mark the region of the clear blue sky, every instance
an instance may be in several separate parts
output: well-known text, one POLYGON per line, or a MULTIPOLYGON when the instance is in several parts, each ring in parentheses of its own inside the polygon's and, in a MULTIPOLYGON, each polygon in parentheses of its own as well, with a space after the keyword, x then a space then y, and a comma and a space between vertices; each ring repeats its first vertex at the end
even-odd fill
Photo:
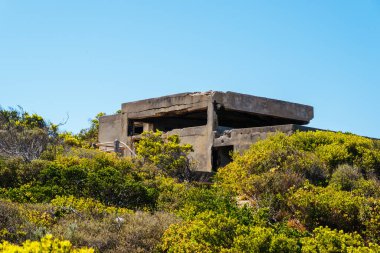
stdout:
POLYGON ((0 105, 4 107, 20 105, 27 111, 38 113, 55 123, 62 121, 68 112, 70 117, 64 129, 76 132, 89 125, 89 119, 101 111, 111 114, 120 108, 120 103, 146 98, 188 91, 227 90, 314 105, 315 116, 310 125, 314 127, 345 131, 380 138, 380 0, 273 1, 242 1, 202 0, 180 1, 73 0, 58 1, 0 0, 0 105))

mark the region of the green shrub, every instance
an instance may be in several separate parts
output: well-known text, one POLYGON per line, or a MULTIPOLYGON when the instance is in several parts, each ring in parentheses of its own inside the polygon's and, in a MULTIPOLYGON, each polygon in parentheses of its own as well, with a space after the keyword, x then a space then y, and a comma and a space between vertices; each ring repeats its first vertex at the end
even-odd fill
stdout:
POLYGON ((56 145, 58 141, 57 137, 58 135, 58 126, 47 122, 40 116, 36 114, 30 114, 26 112, 20 107, 17 109, 9 108, 9 110, 0 109, 0 155, 8 158, 13 157, 20 158, 25 161, 29 162, 40 157, 41 155, 49 146, 56 145))
POLYGON ((17 176, 14 170, 13 170, 8 167, 0 165, 0 187, 6 188, 13 187, 17 184, 17 176))
POLYGON ((351 191, 354 189, 360 179, 364 179, 359 169, 353 167, 349 165, 343 164, 345 165, 340 165, 332 175, 330 182, 330 184, 340 190, 351 191))
POLYGON ((103 217, 109 214, 117 215, 121 215, 129 213, 132 213, 132 211, 128 209, 124 208, 120 208, 112 206, 107 206, 96 200, 88 198, 76 198, 73 196, 65 196, 63 197, 57 197, 51 201, 52 206, 56 207, 55 214, 59 217, 67 213, 79 212, 88 214, 94 217, 103 217))
POLYGON ((112 167, 106 167, 89 173, 88 178, 88 184, 89 196, 99 200, 108 205, 115 205, 124 207, 133 208, 154 205, 155 199, 155 191, 150 191, 140 182, 136 181, 130 177, 123 176, 120 171, 112 167))
POLYGON ((12 159, 0 162, 0 172, 4 176, 0 178, 0 196, 19 202, 29 202, 33 203, 42 202, 48 202, 57 196, 72 195, 79 197, 88 197, 96 199, 107 205, 113 205, 131 208, 143 208, 147 207, 153 209, 155 206, 157 195, 156 185, 150 183, 153 181, 154 175, 150 175, 146 169, 139 170, 135 168, 136 166, 130 159, 120 158, 112 154, 107 154, 96 151, 86 151, 83 149, 74 149, 70 155, 59 155, 55 161, 45 161, 35 160, 30 163, 26 163, 21 160, 12 159))
POLYGON ((269 252, 277 253, 278 252, 287 252, 292 253, 301 252, 301 245, 298 238, 291 238, 284 234, 277 234, 272 237, 272 240, 269 248, 269 252))
POLYGON ((377 179, 373 178, 368 180, 361 179, 357 181, 354 188, 352 192, 356 195, 367 197, 369 197, 380 198, 380 181, 377 179))
MULTIPOLYGON (((293 175, 296 184, 306 178, 317 184, 323 184, 327 177, 327 170, 325 164, 321 161, 312 153, 297 148, 289 137, 284 134, 279 133, 265 140, 260 141, 252 145, 250 149, 246 151, 243 155, 235 154, 233 158, 233 162, 218 171, 217 176, 217 182, 221 187, 233 190, 240 194, 244 194, 255 200, 260 192, 265 192, 272 187, 270 185, 270 177, 276 176, 276 173, 284 174, 288 173, 293 175), (268 178, 267 182, 257 178, 262 175, 268 178)), ((281 191, 287 191, 284 187, 281 191)), ((290 185, 286 183, 283 185, 290 185)))
POLYGON ((352 134, 339 132, 317 131, 310 131, 308 132, 299 132, 290 136, 291 141, 296 145, 296 147, 302 150, 313 152, 321 159, 329 165, 331 173, 341 164, 347 164, 352 165, 358 168, 363 168, 365 174, 377 173, 380 177, 380 148, 377 142, 371 139, 352 134))
POLYGON ((155 166, 166 174, 170 176, 178 178, 181 180, 189 179, 190 175, 190 163, 188 158, 188 154, 192 151, 192 146, 188 144, 180 144, 180 140, 178 135, 173 135, 164 137, 162 132, 158 131, 154 132, 150 131, 151 132, 143 132, 142 136, 138 143, 136 143, 136 152, 140 158, 147 162, 153 163, 155 166))
POLYGON ((61 186, 55 185, 44 186, 42 185, 24 184, 17 188, 4 188, 0 189, 0 197, 11 200, 15 202, 24 203, 33 203, 48 202, 56 196, 62 195, 64 194, 64 190, 61 186))
POLYGON ((165 232, 163 238, 161 247, 163 251, 168 252, 220 252, 223 248, 228 248, 232 245, 235 235, 235 231, 238 225, 238 221, 234 218, 230 218, 225 215, 208 211, 198 215, 194 220, 183 222, 185 223, 171 225, 165 232))
POLYGON ((0 160, 0 188, 2 187, 4 188, 17 187, 35 180, 37 176, 43 168, 45 168, 49 163, 48 161, 38 160, 34 160, 31 162, 25 162, 20 158, 7 158, 9 159, 0 160))
MULTIPOLYGON (((319 227, 313 230, 313 237, 306 237, 301 239, 302 247, 302 253, 323 252, 361 252, 356 250, 360 249, 364 251, 365 250, 371 250, 371 248, 365 247, 364 242, 361 236, 356 233, 344 233, 343 231, 333 230, 329 228, 325 227, 319 227)), ((378 247, 373 244, 372 248, 378 247)), ((367 251, 370 252, 376 252, 374 251, 367 251)))
POLYGON ((178 223, 180 221, 177 217, 172 214, 167 213, 163 212, 158 212, 151 214, 144 212, 136 212, 135 214, 126 216, 126 221, 122 225, 120 230, 118 239, 118 243, 114 251, 109 252, 123 252, 127 253, 132 252, 140 253, 157 252, 162 237, 167 228, 172 224, 178 223))
POLYGON ((12 203, 6 201, 0 200, 0 241, 5 240, 14 242, 18 240, 20 237, 24 238, 24 234, 21 230, 24 220, 19 211, 16 205, 12 203))
POLYGON ((371 231, 368 238, 375 238, 377 233, 376 230, 380 228, 378 224, 380 216, 375 213, 380 209, 379 204, 379 200, 357 196, 349 192, 343 191, 338 191, 331 187, 322 188, 309 185, 307 185, 291 194, 288 199, 288 203, 289 207, 297 218, 310 229, 320 226, 327 226, 348 232, 357 232, 365 235, 369 229, 371 231))
POLYGON ((35 160, 29 163, 17 158, 0 159, 0 197, 21 203, 0 202, 0 238, 21 244, 25 239, 39 239, 48 233, 70 241, 76 247, 91 247, 101 252, 331 252, 379 252, 380 224, 379 142, 349 134, 316 131, 291 135, 276 134, 255 144, 242 155, 234 154, 234 161, 218 172, 214 186, 185 181, 189 166, 186 156, 191 150, 190 146, 180 144, 178 136, 162 138, 162 133, 145 133, 139 147, 140 159, 124 158, 90 149, 76 148, 55 155, 52 161, 35 160), (133 211, 132 210, 148 210, 152 213, 133 211))
POLYGON ((281 252, 301 252, 301 245, 300 241, 298 237, 293 237, 275 230, 276 229, 257 226, 239 226, 236 232, 237 235, 234 239, 232 247, 224 252, 274 252, 272 253, 281 252))
POLYGON ((245 152, 241 155, 235 154, 231 163, 217 173, 217 181, 220 186, 224 188, 229 188, 240 194, 244 194, 255 199, 257 192, 256 188, 252 186, 252 180, 255 181, 257 177, 264 173, 290 170, 307 179, 314 184, 319 185, 325 185, 328 178, 336 169, 339 165, 348 164, 361 169, 363 176, 368 177, 373 174, 380 175, 380 149, 377 143, 370 139, 350 134, 336 133, 324 131, 308 132, 298 132, 290 136, 280 133, 271 136, 252 145, 250 149, 245 152))
POLYGON ((137 252, 141 253, 146 252, 154 252, 158 245, 165 230, 172 224, 178 222, 178 218, 173 215, 166 213, 157 213, 151 214, 144 212, 126 213, 118 216, 112 215, 104 216, 100 219, 85 215, 85 213, 74 213, 66 215, 55 224, 52 229, 53 234, 68 240, 77 247, 91 247, 101 252, 137 252))
POLYGON ((180 216, 186 219, 190 219, 200 213, 207 211, 212 211, 218 213, 232 212, 232 210, 236 210, 237 206, 235 202, 229 194, 216 189, 205 187, 200 186, 188 188, 182 198, 183 203, 181 207, 178 212, 180 216))
POLYGON ((185 182, 183 183, 178 183, 176 179, 168 177, 158 176, 155 183, 159 193, 157 199, 157 209, 170 212, 183 208, 185 202, 184 197, 189 188, 194 187, 190 184, 185 182))
POLYGON ((161 246, 161 250, 165 252, 226 252, 224 253, 256 252, 260 253, 265 252, 277 253, 278 252, 374 252, 378 252, 380 246, 375 243, 371 243, 366 244, 363 238, 357 232, 349 233, 344 233, 343 231, 333 230, 327 227, 317 227, 310 233, 300 232, 291 228, 284 228, 281 226, 264 227, 256 225, 242 225, 235 219, 227 218, 225 215, 206 212, 199 215, 193 220, 170 226, 164 234, 161 246))
POLYGON ((162 210, 175 213, 185 220, 189 220, 201 213, 207 211, 212 211, 216 213, 220 213, 227 214, 232 217, 238 217, 242 220, 245 219, 247 223, 253 217, 251 209, 239 207, 234 196, 230 193, 224 190, 219 189, 209 185, 200 184, 192 182, 178 183, 174 178, 158 177, 157 184, 158 191, 157 206, 157 210, 162 210))

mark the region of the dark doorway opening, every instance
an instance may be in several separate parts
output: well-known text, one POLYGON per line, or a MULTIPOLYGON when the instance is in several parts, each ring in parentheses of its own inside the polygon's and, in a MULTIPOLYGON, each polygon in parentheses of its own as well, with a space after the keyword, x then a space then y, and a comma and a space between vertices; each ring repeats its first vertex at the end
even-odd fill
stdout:
POLYGON ((232 160, 231 154, 233 151, 234 150, 233 145, 228 145, 230 146, 213 147, 212 150, 212 170, 215 172, 220 168, 225 166, 231 162, 232 160))

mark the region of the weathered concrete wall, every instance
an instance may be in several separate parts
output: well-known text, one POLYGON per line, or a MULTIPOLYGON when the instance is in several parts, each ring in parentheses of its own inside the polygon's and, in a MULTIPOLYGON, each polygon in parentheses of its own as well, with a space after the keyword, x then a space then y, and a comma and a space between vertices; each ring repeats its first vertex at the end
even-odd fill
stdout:
POLYGON ((172 114, 180 114, 184 112, 198 111, 206 108, 210 97, 210 92, 201 93, 197 92, 195 93, 185 93, 162 97, 143 100, 127 103, 122 104, 122 112, 126 113, 129 119, 140 119, 154 117, 158 117, 169 113, 172 114))
MULTIPOLYGON (((194 151, 191 155, 193 160, 197 162, 197 170, 212 172, 213 154, 213 147, 234 146, 234 150, 244 150, 257 140, 266 138, 268 134, 277 131, 291 133, 298 129, 305 130, 306 128, 292 124, 307 124, 313 117, 313 110, 311 106, 231 92, 221 92, 212 91, 204 92, 184 93, 126 103, 122 104, 122 114, 100 117, 99 142, 113 142, 116 138, 125 143, 132 148, 138 136, 128 136, 128 132, 133 135, 133 126, 142 125, 144 130, 162 129, 169 134, 178 134, 182 143, 187 143, 193 145, 194 151), (231 128, 231 130, 221 131, 224 126, 224 130, 231 128)), ((124 155, 132 155, 126 149, 124 155)))
POLYGON ((212 150, 214 139, 214 133, 216 130, 218 126, 218 121, 217 114, 216 114, 214 102, 216 101, 215 96, 216 92, 213 92, 211 97, 209 101, 208 100, 207 115, 206 136, 207 135, 206 140, 207 138, 206 145, 206 163, 205 170, 209 172, 213 171, 212 170, 212 150))
POLYGON ((214 96, 216 102, 222 104, 226 110, 232 110, 251 113, 261 115, 271 116, 280 118, 291 119, 298 121, 303 124, 309 123, 309 121, 314 117, 313 111, 313 107, 290 102, 266 98, 243 94, 231 92, 222 93, 216 91, 214 96))
POLYGON ((208 169, 208 155, 207 157, 208 151, 208 139, 207 130, 206 126, 199 126, 197 127, 192 127, 180 129, 177 129, 167 132, 166 135, 173 135, 175 134, 179 136, 182 144, 190 144, 193 146, 194 152, 191 153, 190 156, 195 163, 196 169, 199 171, 211 171, 211 169, 208 169))
POLYGON ((282 132, 286 134, 291 134, 298 130, 303 131, 315 130, 317 129, 296 125, 291 124, 287 125, 283 125, 264 127, 259 127, 239 129, 234 129, 225 131, 219 134, 215 132, 214 147, 222 146, 226 146, 233 145, 235 151, 243 151, 247 149, 254 143, 260 140, 267 138, 269 134, 273 134, 276 132, 282 132))
POLYGON ((115 115, 103 116, 99 118, 99 140, 97 140, 101 143, 108 142, 112 142, 116 139, 120 140, 121 134, 121 117, 120 113, 115 115))

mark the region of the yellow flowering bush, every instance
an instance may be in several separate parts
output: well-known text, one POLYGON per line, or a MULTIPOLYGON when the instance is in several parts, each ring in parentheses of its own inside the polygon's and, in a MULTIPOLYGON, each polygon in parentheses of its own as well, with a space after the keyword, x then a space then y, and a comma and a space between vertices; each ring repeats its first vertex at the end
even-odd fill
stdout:
POLYGON ((89 198, 76 198, 73 196, 63 196, 61 197, 57 197, 51 201, 51 204, 56 207, 63 209, 70 212, 70 210, 82 212, 86 212, 92 215, 99 216, 103 216, 107 214, 113 214, 118 215, 134 213, 132 211, 126 208, 120 208, 112 206, 107 206, 103 204, 99 201, 89 198))
POLYGON ((54 220, 51 214, 46 211, 39 210, 33 209, 27 206, 20 206, 19 209, 20 215, 25 218, 28 222, 32 222, 31 223, 41 227, 46 227, 51 226, 54 220))
MULTIPOLYGON (((305 178, 315 184, 326 184, 339 165, 347 164, 361 169, 363 175, 380 175, 380 150, 378 142, 367 138, 351 134, 337 133, 325 131, 311 131, 307 132, 298 132, 290 136, 288 136, 283 133, 278 133, 254 144, 246 151, 242 155, 234 154, 234 161, 218 171, 217 177, 219 185, 224 188, 228 188, 234 190, 240 194, 246 194, 253 196, 259 194, 261 189, 258 189, 257 177, 267 173, 296 173, 303 178, 305 178)), ((273 188, 266 182, 258 182, 265 191, 273 188)))
POLYGON ((21 246, 10 243, 6 241, 0 244, 0 251, 6 253, 39 253, 41 252, 46 253, 50 252, 59 253, 94 253, 94 249, 88 248, 74 249, 70 241, 64 240, 62 241, 54 237, 50 234, 48 234, 39 241, 32 241, 28 240, 24 242, 21 246))

